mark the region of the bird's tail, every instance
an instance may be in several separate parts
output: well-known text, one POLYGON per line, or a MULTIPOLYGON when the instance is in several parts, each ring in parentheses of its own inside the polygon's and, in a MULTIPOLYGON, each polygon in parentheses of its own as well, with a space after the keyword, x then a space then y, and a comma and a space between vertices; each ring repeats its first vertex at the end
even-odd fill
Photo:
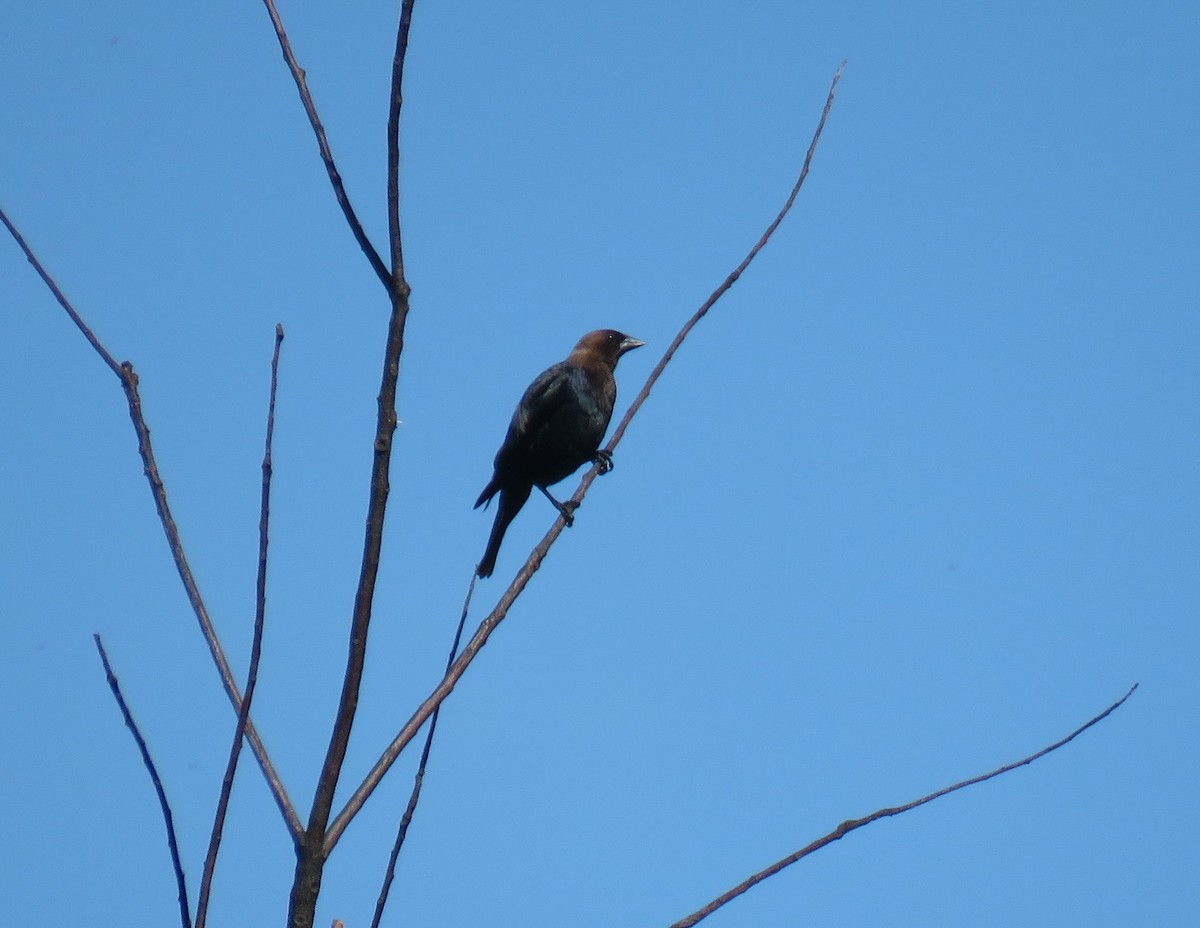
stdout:
MULTIPOLYGON (((497 512, 484 554, 477 568, 477 575, 481 578, 490 577, 493 571, 500 546, 508 527, 527 500, 531 492, 531 487, 523 488, 507 488, 500 490, 499 500, 497 512)), ((485 501, 482 496, 480 502, 485 501)))
POLYGON ((494 476, 485 487, 476 501, 473 508, 477 509, 489 503, 499 490, 500 486, 495 476, 494 476))

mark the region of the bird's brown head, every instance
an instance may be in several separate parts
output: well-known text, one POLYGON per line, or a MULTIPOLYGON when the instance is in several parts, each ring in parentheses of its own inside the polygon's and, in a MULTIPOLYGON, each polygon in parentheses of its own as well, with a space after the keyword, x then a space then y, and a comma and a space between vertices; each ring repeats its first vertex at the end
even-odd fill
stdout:
POLYGON ((590 332, 581 338, 572 353, 573 358, 594 358, 615 369, 618 360, 624 353, 644 345, 644 342, 613 329, 602 329, 590 332))

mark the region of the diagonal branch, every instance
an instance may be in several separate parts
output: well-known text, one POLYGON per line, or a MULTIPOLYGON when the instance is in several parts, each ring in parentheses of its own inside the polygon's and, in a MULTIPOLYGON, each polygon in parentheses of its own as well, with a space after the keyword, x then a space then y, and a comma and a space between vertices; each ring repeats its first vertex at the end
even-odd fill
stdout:
MULTIPOLYGON (((493 610, 482 622, 460 655, 428 698, 420 705, 383 753, 330 825, 325 838, 326 854, 332 849, 350 821, 358 812, 403 750, 430 716, 449 694, 540 566, 549 550, 566 525, 561 516, 555 522, 518 573, 493 610)), ((821 116, 809 146, 800 172, 782 208, 743 260, 725 279, 680 330, 616 429, 606 448, 610 453, 620 440, 631 419, 648 397, 651 389, 689 332, 741 275, 765 245, 790 210, 808 174, 819 140, 832 107, 836 90, 845 66, 844 61, 835 72, 821 116)), ((572 500, 578 504, 597 475, 594 467, 584 477, 572 500)))
POLYGON ((10 233, 30 263, 56 299, 102 360, 118 378, 123 378, 122 368, 100 342, 75 309, 55 281, 49 274, 2 209, 0 209, 0 220, 10 233))
MULTIPOLYGON (((379 928, 383 912, 386 905, 395 873, 397 862, 420 797, 425 773, 440 713, 440 705, 431 715, 428 731, 419 761, 408 803, 400 821, 373 916, 371 928, 379 928)), ((452 666, 458 651, 477 577, 473 570, 447 663, 447 672, 452 666)))
POLYGON ((149 773, 158 798, 166 829, 169 849, 176 880, 182 928, 191 928, 187 889, 174 826, 173 815, 162 783, 145 741, 132 716, 110 664, 99 634, 94 634, 93 638, 103 664, 108 685, 117 702, 125 723, 134 737, 144 765, 149 773))
POLYGON ((282 325, 276 324, 272 359, 264 457, 262 464, 262 482, 259 527, 259 548, 256 587, 256 610, 246 687, 237 718, 232 746, 223 779, 201 881, 195 926, 201 928, 205 926, 212 879, 220 846, 228 806, 257 681, 265 616, 267 563, 271 481, 273 472, 272 453, 280 349, 284 336, 282 325))
MULTIPOLYGON (((241 696, 188 562, 177 527, 171 513, 162 479, 158 470, 138 390, 138 377, 130 362, 117 363, 68 300, 5 214, 0 209, 0 219, 13 236, 31 264, 76 325, 104 362, 119 379, 127 400, 130 417, 138 439, 138 448, 150 488, 178 573, 231 703, 236 711, 240 708, 241 696)), ((294 839, 302 833, 303 827, 289 799, 282 783, 252 722, 247 722, 246 735, 274 798, 294 839)))
MULTIPOLYGON (((614 431, 606 447, 607 452, 613 451, 624 435, 631 420, 648 398, 651 390, 687 336, 712 307, 734 284, 770 239, 791 209, 808 175, 816 149, 834 102, 836 91, 846 65, 844 60, 835 71, 820 118, 806 153, 799 175, 783 207, 742 261, 722 282, 680 330, 664 353, 614 431)), ((586 474, 576 494, 579 501, 599 472, 595 468, 586 474)))
POLYGON ((1022 766, 1029 764, 1067 744, 1088 729, 1101 721, 1122 705, 1138 687, 1137 683, 1119 700, 1062 739, 1035 753, 987 773, 967 779, 897 807, 881 809, 864 818, 845 821, 830 833, 753 875, 690 915, 672 924, 669 928, 690 928, 750 888, 805 857, 843 837, 852 831, 884 818, 904 813, 956 791, 996 777, 1022 766))
POLYGON ((272 0, 263 0, 270 18, 285 61, 296 84, 302 104, 315 134, 321 158, 324 164, 339 205, 355 238, 379 279, 390 290, 392 285, 391 276, 377 251, 368 238, 350 202, 340 174, 335 163, 327 137, 306 82, 306 72, 299 65, 292 51, 287 34, 272 0))

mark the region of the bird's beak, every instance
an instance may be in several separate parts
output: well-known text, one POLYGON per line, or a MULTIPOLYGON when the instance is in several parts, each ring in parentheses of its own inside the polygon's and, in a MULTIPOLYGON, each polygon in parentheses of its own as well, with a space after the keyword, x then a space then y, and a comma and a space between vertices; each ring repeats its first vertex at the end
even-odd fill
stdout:
POLYGON ((619 354, 623 354, 630 350, 646 345, 644 341, 628 336, 626 336, 619 345, 619 354))

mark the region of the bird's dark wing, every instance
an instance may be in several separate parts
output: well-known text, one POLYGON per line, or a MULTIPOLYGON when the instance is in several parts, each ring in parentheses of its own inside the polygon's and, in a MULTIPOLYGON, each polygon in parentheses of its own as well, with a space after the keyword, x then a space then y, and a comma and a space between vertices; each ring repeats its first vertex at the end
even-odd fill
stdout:
POLYGON ((570 386, 570 368, 564 363, 558 363, 547 369, 532 382, 521 397, 514 412, 504 441, 496 456, 495 465, 498 471, 504 470, 507 462, 517 463, 523 459, 532 443, 546 424, 556 416, 564 406, 573 402, 570 386))
POLYGON ((560 362, 541 373, 528 387, 517 404, 502 445, 495 455, 493 476, 476 501, 475 509, 487 503, 504 487, 519 487, 524 485, 526 490, 531 488, 533 480, 530 460, 532 447, 546 426, 563 407, 571 402, 570 371, 568 365, 560 362))

